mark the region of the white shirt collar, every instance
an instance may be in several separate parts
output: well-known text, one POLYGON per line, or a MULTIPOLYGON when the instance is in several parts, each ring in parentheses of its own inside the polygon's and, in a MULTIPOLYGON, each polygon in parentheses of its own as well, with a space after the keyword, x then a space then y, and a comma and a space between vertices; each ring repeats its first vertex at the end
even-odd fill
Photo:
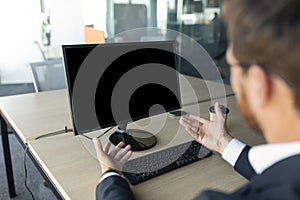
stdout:
POLYGON ((258 174, 260 174, 265 170, 270 167, 274 164, 284 159, 300 153, 300 141, 298 142, 283 143, 273 144, 267 144, 255 146, 251 148, 248 155, 249 159, 249 161, 256 172, 258 174))

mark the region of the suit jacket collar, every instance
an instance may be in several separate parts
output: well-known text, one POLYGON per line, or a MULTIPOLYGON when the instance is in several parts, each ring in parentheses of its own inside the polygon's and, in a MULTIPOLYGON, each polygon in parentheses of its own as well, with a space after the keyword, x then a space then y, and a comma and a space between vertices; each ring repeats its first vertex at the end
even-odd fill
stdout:
POLYGON ((300 168, 300 154, 293 156, 282 160, 272 166, 264 171, 261 175, 256 176, 251 179, 251 187, 258 188, 262 189, 261 188, 265 186, 269 186, 273 184, 278 184, 287 183, 295 181, 300 181, 300 172, 299 174, 300 168))
POLYGON ((296 142, 283 143, 273 144, 267 144, 255 146, 250 149, 248 157, 251 164, 251 165, 257 174, 260 174, 265 170, 281 160, 295 155, 300 154, 300 142, 298 141, 296 142))

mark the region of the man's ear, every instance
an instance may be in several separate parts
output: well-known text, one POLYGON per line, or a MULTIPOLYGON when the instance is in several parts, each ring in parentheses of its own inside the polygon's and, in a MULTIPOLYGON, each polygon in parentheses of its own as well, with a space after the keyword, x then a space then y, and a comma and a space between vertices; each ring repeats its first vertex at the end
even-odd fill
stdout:
POLYGON ((247 74, 248 78, 247 83, 248 97, 250 101, 249 103, 250 103, 253 109, 259 109, 266 105, 270 99, 272 92, 272 86, 271 79, 268 75, 263 68, 257 65, 252 65, 248 70, 247 74))

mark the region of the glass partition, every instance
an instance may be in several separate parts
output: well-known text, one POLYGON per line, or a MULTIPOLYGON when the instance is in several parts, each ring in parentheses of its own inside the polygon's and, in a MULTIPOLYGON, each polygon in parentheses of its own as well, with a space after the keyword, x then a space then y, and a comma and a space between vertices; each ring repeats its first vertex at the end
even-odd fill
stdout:
MULTIPOLYGON (((224 58, 227 46, 226 29, 220 16, 220 0, 134 0, 107 0, 107 42, 138 41, 146 41, 161 40, 176 39, 175 32, 186 35, 194 40, 204 48, 215 62, 221 73, 222 77, 225 82, 229 82, 229 68, 224 58), (123 33, 140 27, 140 31, 134 31, 135 35, 130 38, 130 34, 123 34, 123 33), (168 30, 172 30, 172 35, 168 30)), ((181 63, 181 72, 189 75, 201 77, 190 65, 183 60, 181 63)))

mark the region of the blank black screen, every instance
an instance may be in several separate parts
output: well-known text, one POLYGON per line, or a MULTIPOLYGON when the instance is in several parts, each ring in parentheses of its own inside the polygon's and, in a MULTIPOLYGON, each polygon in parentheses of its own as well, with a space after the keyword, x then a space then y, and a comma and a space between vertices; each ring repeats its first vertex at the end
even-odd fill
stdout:
POLYGON ((133 121, 153 115, 181 108, 181 105, 178 78, 178 74, 175 60, 174 45, 174 41, 161 41, 159 42, 118 43, 75 45, 63 45, 63 52, 70 103, 75 134, 85 133, 90 131, 133 121))

